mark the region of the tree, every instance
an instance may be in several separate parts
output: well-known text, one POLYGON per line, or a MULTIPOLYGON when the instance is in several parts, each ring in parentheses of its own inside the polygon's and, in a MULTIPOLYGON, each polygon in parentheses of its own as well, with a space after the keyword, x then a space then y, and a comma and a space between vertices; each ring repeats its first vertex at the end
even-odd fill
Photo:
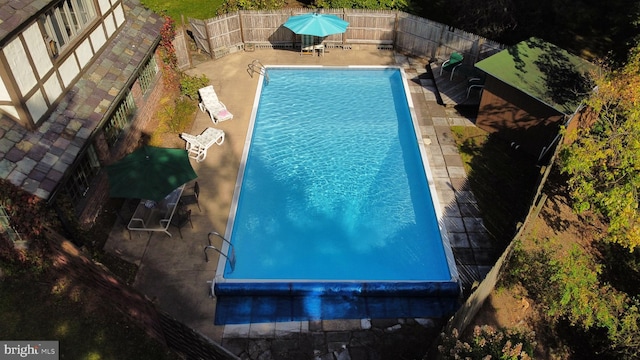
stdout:
POLYGON ((622 245, 632 251, 640 244, 640 214, 639 209, 640 191, 640 42, 631 52, 627 64, 619 69, 605 72, 595 78, 597 89, 589 99, 587 104, 598 116, 593 126, 566 135, 575 142, 561 150, 561 170, 570 176, 569 183, 571 195, 575 202, 574 207, 580 214, 590 210, 602 215, 608 222, 608 229, 605 240, 622 245))
POLYGON ((314 5, 320 8, 350 8, 357 9, 396 10, 409 11, 410 5, 408 0, 315 0, 314 5))
POLYGON ((225 0, 221 6, 218 9, 217 13, 220 15, 240 10, 270 10, 283 8, 286 4, 285 0, 225 0))

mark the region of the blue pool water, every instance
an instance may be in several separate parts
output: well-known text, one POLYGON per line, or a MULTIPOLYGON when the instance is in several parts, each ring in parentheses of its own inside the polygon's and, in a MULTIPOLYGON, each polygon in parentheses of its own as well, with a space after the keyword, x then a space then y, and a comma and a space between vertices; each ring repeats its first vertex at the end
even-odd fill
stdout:
MULTIPOLYGON (((269 81, 261 81, 247 142, 226 235, 233 245, 235 261, 233 266, 222 257, 214 284, 217 299, 216 323, 229 323, 353 317, 377 317, 376 312, 383 308, 385 317, 420 317, 453 310, 459 289, 455 267, 452 263, 448 243, 442 234, 428 179, 429 171, 418 144, 402 71, 398 68, 313 68, 269 67, 269 81), (404 304, 415 299, 413 306, 404 304)), ((226 245, 222 251, 231 253, 226 245)))

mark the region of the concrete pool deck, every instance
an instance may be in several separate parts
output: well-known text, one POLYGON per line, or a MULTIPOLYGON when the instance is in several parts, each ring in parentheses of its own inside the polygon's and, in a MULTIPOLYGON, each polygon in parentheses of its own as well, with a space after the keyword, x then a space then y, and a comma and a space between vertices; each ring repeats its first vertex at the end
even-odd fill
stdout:
MULTIPOLYGON (((408 79, 415 112, 418 118, 448 235, 466 291, 474 281, 481 280, 494 263, 494 253, 478 212, 474 197, 468 188, 465 172, 451 133, 450 126, 474 126, 474 119, 465 118, 453 109, 438 104, 434 82, 425 71, 425 59, 409 58, 389 50, 357 50, 330 50, 323 56, 300 56, 297 50, 257 50, 253 52, 239 52, 220 59, 202 62, 187 72, 193 75, 206 74, 221 99, 234 115, 233 120, 222 122, 214 126, 225 131, 226 137, 224 144, 210 147, 205 161, 200 163, 192 162, 201 188, 200 207, 192 206, 193 229, 188 225, 182 229, 182 240, 175 227, 170 228, 173 238, 161 233, 150 235, 143 232, 129 232, 120 224, 116 224, 105 246, 105 250, 139 266, 134 287, 154 301, 159 308, 203 335, 240 355, 246 339, 261 339, 282 337, 294 333, 340 333, 363 330, 377 326, 390 327, 388 319, 365 319, 216 326, 213 322, 216 300, 209 297, 210 281, 214 278, 219 255, 209 250, 209 262, 205 262, 203 249, 208 243, 207 236, 212 230, 224 234, 259 77, 249 75, 248 66, 255 58, 265 65, 395 65, 403 67, 408 79)), ((336 351, 349 344, 346 338, 324 336, 324 341, 314 342, 310 349, 301 350, 307 358, 336 351)), ((207 114, 198 111, 191 133, 196 134, 213 125, 207 114)), ((212 237, 213 245, 220 246, 219 239, 212 237)))

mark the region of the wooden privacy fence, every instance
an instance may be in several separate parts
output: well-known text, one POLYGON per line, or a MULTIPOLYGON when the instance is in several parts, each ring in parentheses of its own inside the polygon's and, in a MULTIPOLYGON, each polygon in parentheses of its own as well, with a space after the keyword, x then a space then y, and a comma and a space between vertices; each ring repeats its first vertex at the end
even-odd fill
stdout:
MULTIPOLYGON (((511 241, 489 272, 473 292, 465 301, 461 307, 449 320, 445 327, 444 333, 450 334, 455 327, 461 335, 471 323, 488 297, 495 288, 501 277, 513 252, 515 246, 520 239, 527 234, 530 229, 531 222, 537 218, 547 199, 547 195, 542 192, 560 150, 560 146, 555 146, 553 154, 545 166, 541 166, 540 174, 530 208, 524 220, 511 241)), ((440 343, 436 340, 431 351, 435 353, 435 348, 440 343)), ((562 139, 558 142, 562 144, 562 139)), ((439 355, 438 359, 443 358, 439 355)))
MULTIPOLYGON (((349 26, 344 34, 335 34, 322 39, 327 48, 355 49, 374 46, 380 49, 392 49, 417 56, 445 60, 454 51, 461 53, 465 56, 465 62, 472 64, 489 56, 503 49, 504 45, 470 33, 433 21, 399 11, 386 10, 336 9, 316 9, 318 13, 333 14, 349 22, 349 26)), ((301 38, 283 25, 290 16, 308 13, 310 9, 300 8, 287 9, 252 11, 245 10, 231 13, 205 20, 188 18, 188 22, 197 46, 214 59, 249 48, 294 48, 300 46, 301 38)))
POLYGON ((174 39, 173 44, 176 52, 177 62, 177 66, 179 70, 184 70, 191 67, 191 60, 186 35, 184 31, 178 31, 174 39))

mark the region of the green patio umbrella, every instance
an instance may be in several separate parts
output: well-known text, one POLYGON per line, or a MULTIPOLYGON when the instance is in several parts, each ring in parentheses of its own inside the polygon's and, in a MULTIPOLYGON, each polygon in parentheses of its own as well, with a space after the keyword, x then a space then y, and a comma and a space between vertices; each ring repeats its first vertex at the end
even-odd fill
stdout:
POLYGON ((310 35, 319 37, 323 37, 335 34, 344 33, 346 30, 349 23, 335 15, 330 14, 309 13, 305 14, 292 16, 282 25, 297 34, 310 35))
POLYGON ((156 201, 160 201, 173 190, 185 183, 196 178, 197 176, 190 163, 186 150, 181 149, 163 148, 148 146, 140 148, 113 164, 106 167, 108 176, 110 197, 145 199, 156 201))

